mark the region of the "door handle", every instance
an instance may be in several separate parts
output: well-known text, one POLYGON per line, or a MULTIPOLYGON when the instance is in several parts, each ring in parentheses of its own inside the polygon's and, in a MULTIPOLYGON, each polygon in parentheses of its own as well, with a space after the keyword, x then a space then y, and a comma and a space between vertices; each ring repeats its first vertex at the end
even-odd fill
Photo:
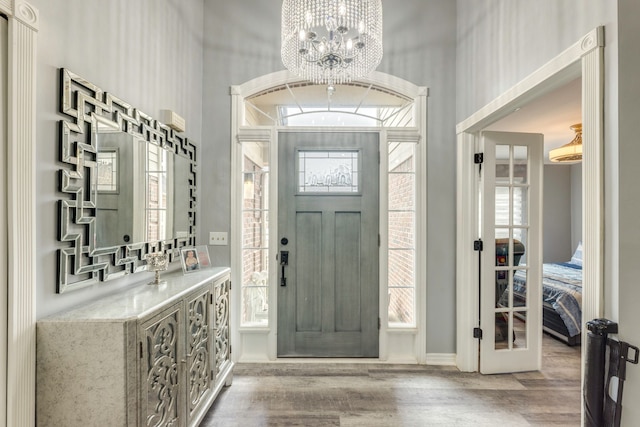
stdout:
POLYGON ((286 286, 286 283, 285 268, 288 264, 288 261, 289 251, 281 251, 280 255, 281 275, 281 281, 280 285, 282 286, 286 286))

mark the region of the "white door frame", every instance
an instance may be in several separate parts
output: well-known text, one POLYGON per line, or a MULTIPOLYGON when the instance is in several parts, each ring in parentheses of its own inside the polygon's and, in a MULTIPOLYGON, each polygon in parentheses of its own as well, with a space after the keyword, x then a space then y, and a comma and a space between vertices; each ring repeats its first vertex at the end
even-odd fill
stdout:
POLYGON ((478 326, 478 286, 477 279, 478 265, 477 254, 473 250, 473 242, 477 237, 477 217, 468 213, 477 211, 477 186, 473 158, 475 145, 481 130, 532 100, 582 75, 583 166, 582 171, 583 258, 584 262, 582 312, 584 334, 584 321, 603 316, 603 175, 603 131, 604 103, 603 99, 604 47, 604 27, 597 27, 566 50, 497 98, 457 125, 457 260, 456 277, 457 347, 456 364, 461 371, 470 372, 478 371, 478 340, 473 338, 473 328, 478 326))
POLYGON ((6 369, 6 376, 2 377, 0 396, 0 426, 29 426, 35 424, 35 382, 36 330, 36 276, 34 263, 36 246, 35 201, 36 187, 35 183, 36 75, 36 35, 39 23, 38 11, 24 0, 0 0, 0 12, 8 16, 8 52, 7 149, 6 158, 7 184, 6 216, 7 236, 7 268, 6 272, 7 286, 6 304, 0 311, 7 316, 7 323, 1 326, 7 334, 2 334, 5 347, 0 346, 0 360, 6 369))
MULTIPOLYGON (((232 205, 230 245, 231 249, 231 270, 232 282, 237 285, 232 288, 232 337, 234 349, 232 356, 235 362, 268 362, 277 360, 276 336, 277 290, 272 284, 269 289, 269 327, 240 327, 241 308, 240 304, 241 290, 240 278, 241 268, 241 203, 242 187, 240 162, 242 154, 242 142, 259 141, 270 142, 270 217, 277 218, 277 155, 278 151, 277 138, 278 131, 315 131, 307 128, 292 128, 273 126, 243 128, 245 110, 244 99, 271 88, 293 83, 301 80, 287 71, 279 71, 257 78, 238 86, 232 86, 230 91, 232 99, 231 148, 232 173, 231 182, 231 201, 232 205)), ((416 285, 415 292, 416 328, 389 328, 385 320, 387 295, 382 292, 386 290, 386 257, 380 256, 380 313, 382 320, 380 332, 380 361, 411 363, 423 363, 427 362, 425 321, 426 315, 426 268, 420 260, 426 256, 426 181, 427 149, 426 145, 428 88, 417 86, 405 80, 380 72, 373 72, 369 77, 358 81, 387 88, 415 100, 414 106, 415 128, 380 128, 381 165, 386 164, 387 148, 388 141, 401 142, 416 142, 418 147, 416 154, 419 170, 416 205, 423 213, 416 218, 416 258, 416 285)), ((381 249, 387 244, 385 231, 387 227, 385 187, 387 171, 381 169, 381 195, 380 199, 381 249)), ((270 248, 278 248, 275 220, 270 226, 270 248)), ((269 283, 276 283, 277 263, 273 258, 269 267, 270 273, 269 283)), ((431 359, 439 364, 453 364, 453 354, 431 359)), ((376 131, 371 128, 339 128, 331 131, 376 131)), ((328 131, 319 127, 316 131, 328 131)))

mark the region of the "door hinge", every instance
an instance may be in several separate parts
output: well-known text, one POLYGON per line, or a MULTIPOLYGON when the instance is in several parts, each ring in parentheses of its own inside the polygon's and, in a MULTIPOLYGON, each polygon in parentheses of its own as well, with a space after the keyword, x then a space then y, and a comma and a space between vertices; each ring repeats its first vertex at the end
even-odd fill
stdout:
POLYGON ((483 251, 483 241, 481 240, 475 240, 473 245, 474 251, 483 251))
POLYGON ((474 164, 482 164, 483 162, 483 153, 475 153, 474 156, 474 164))
POLYGON ((141 342, 139 342, 139 351, 140 357, 142 360, 143 356, 143 343, 141 342))
POLYGON ((232 283, 233 282, 229 281, 229 290, 233 289, 232 288, 232 283))
POLYGON ((213 295, 214 294, 210 293, 210 304, 213 305, 213 295))
POLYGON ((473 329, 473 337, 478 339, 482 339, 482 329, 477 327, 473 329))

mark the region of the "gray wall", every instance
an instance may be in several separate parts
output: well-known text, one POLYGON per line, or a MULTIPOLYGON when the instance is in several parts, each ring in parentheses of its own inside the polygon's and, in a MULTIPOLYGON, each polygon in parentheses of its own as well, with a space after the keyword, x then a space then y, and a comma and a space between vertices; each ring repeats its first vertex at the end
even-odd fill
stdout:
POLYGON ((56 252, 61 246, 57 241, 57 214, 56 201, 61 197, 57 192, 57 174, 62 165, 59 161, 58 121, 64 117, 59 112, 59 67, 67 68, 153 117, 159 117, 160 109, 172 109, 186 119, 187 129, 186 135, 198 142, 202 140, 202 54, 203 0, 30 0, 40 13, 40 27, 38 35, 37 74, 37 149, 36 201, 38 246, 36 255, 37 275, 37 318, 104 296, 133 282, 145 280, 145 273, 128 279, 101 283, 88 288, 63 294, 56 294, 56 252))
POLYGON ((582 189, 581 164, 573 165, 544 165, 543 218, 543 263, 568 262, 582 236, 582 189))
POLYGON ((576 249, 578 244, 582 241, 582 164, 580 163, 571 166, 571 216, 572 220, 571 225, 571 243, 572 253, 576 249))
POLYGON ((571 197, 572 192, 571 183, 571 165, 544 165, 543 213, 543 262, 548 263, 569 261, 571 252, 571 240, 572 220, 571 197))
MULTIPOLYGON (((455 353, 455 87, 456 4, 452 1, 430 0, 383 0, 384 18, 384 56, 378 70, 430 88, 428 124, 428 251, 426 259, 418 261, 427 264, 427 353, 455 353)), ((203 126, 203 158, 210 160, 202 175, 202 181, 211 197, 202 200, 200 233, 203 240, 209 231, 230 231, 230 126, 230 104, 229 87, 269 73, 284 69, 280 57, 280 0, 205 0, 205 27, 203 126)), ((229 247, 211 247, 211 255, 218 263, 227 264, 230 259, 229 247)))
POLYGON ((567 48, 598 25, 615 24, 615 2, 608 0, 537 0, 533 2, 525 0, 457 0, 458 33, 456 110, 458 122, 466 118, 567 48))

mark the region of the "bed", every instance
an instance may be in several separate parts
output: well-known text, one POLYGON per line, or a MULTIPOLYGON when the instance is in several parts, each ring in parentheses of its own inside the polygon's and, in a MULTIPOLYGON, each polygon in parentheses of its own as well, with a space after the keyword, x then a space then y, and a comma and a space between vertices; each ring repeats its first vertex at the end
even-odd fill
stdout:
MULTIPOLYGON (((580 344, 581 336, 582 267, 582 248, 580 243, 569 262, 561 263, 543 263, 543 330, 548 333, 572 346, 580 344)), ((518 270, 514 275, 514 305, 524 304, 526 287, 526 273, 522 270, 518 270)))

